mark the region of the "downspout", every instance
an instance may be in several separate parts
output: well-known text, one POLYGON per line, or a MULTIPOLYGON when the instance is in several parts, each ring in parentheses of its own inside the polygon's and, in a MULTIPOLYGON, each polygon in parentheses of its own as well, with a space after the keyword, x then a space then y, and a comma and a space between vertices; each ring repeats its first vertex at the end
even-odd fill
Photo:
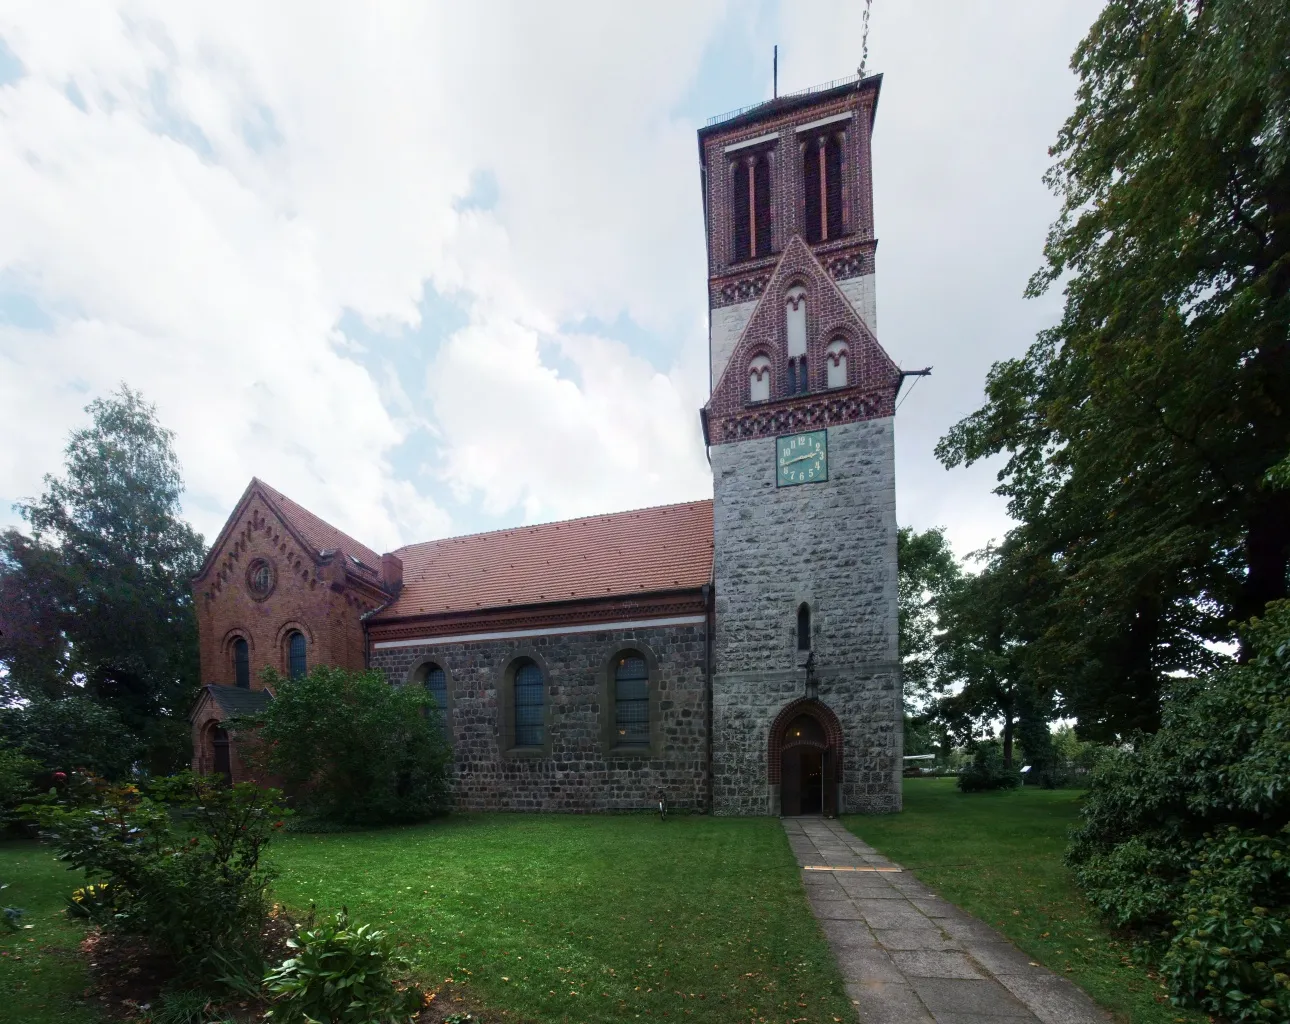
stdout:
POLYGON ((370 635, 368 627, 368 620, 393 604, 397 597, 392 597, 380 605, 360 614, 359 619, 363 632, 364 671, 371 669, 371 648, 370 635))

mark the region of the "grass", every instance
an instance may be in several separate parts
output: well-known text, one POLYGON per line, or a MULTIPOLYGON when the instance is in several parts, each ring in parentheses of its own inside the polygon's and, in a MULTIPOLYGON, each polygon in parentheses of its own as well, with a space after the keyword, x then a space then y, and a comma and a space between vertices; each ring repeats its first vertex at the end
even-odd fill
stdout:
POLYGON ((775 819, 721 819, 682 817, 662 823, 648 816, 464 816, 445 823, 357 834, 284 837, 275 850, 282 872, 276 891, 289 906, 335 910, 345 903, 358 918, 387 924, 407 945, 404 951, 428 980, 466 982, 492 1006, 546 1022, 658 1020, 824 1022, 853 1019, 853 1012, 827 944, 812 918, 783 829, 775 819))
POLYGON ((0 930, 0 1019, 35 1024, 87 1024, 98 1019, 93 1010, 79 1001, 88 981, 86 971, 76 952, 84 930, 68 921, 63 913, 65 895, 78 885, 78 876, 56 861, 50 849, 30 842, 0 842, 0 881, 10 884, 0 895, 0 903, 25 909, 21 924, 33 926, 16 932, 0 930))
MULTIPOLYGON (((425 983, 464 982, 493 1009, 544 1022, 695 1021, 822 1022, 855 1019, 838 970, 810 911, 786 837, 777 820, 679 817, 664 824, 649 816, 471 815, 422 826, 364 832, 280 836, 270 850, 279 876, 274 897, 301 914, 314 902, 320 914, 347 906, 356 919, 391 929, 425 983)), ((62 897, 80 882, 54 861, 48 849, 31 843, 0 844, 0 880, 15 879, 13 901, 27 907, 37 928, 5 943, 24 948, 22 962, 0 957, 0 1019, 17 1006, 13 1019, 36 1024, 86 1024, 95 1018, 75 1002, 85 984, 84 970, 69 956, 81 933, 61 918, 62 897), (49 946, 38 958, 24 951, 49 946)))
POLYGON ((1080 791, 1025 789, 1014 792, 959 794, 952 779, 906 779, 904 789, 904 813, 891 817, 848 816, 843 819, 848 828, 954 903, 995 927, 1035 960, 1075 981, 1121 1021, 1136 1024, 1203 1024, 1206 1017, 1170 1006, 1158 982, 1131 960, 1131 945, 1106 930, 1092 907, 1082 898, 1062 860, 1067 834, 1077 816, 1080 791))

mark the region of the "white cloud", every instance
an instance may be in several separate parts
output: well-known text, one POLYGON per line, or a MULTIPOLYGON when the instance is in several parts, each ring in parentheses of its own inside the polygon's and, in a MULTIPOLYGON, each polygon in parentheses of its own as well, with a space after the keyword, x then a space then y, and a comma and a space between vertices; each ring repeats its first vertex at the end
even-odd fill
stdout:
MULTIPOLYGON (((52 322, 30 328, 0 324, 0 497, 34 494, 88 400, 124 379, 151 397, 177 435, 196 524, 210 537, 253 473, 379 549, 473 526, 474 517, 541 519, 679 500, 711 493, 696 420, 706 381, 702 220, 692 108, 733 106, 720 83, 749 78, 743 62, 780 41, 783 89, 846 75, 859 56, 859 3, 793 0, 776 19, 713 0, 647 4, 176 4, 162 0, 118 0, 69 8, 37 0, 0 12, 0 34, 27 72, 0 92, 0 281, 39 301, 52 322), (462 328, 420 322, 426 286, 456 305, 462 328), (408 440, 425 438, 427 475, 409 473, 396 454, 408 440), (482 174, 497 185, 495 206, 463 209, 461 201, 482 174), (419 339, 399 372, 381 348, 381 335, 419 339), (348 309, 372 329, 376 340, 345 337, 339 324, 348 309), (602 327, 628 320, 631 336, 602 327)), ((900 413, 901 521, 949 524, 959 546, 977 546, 1005 523, 986 472, 945 474, 929 456, 936 436, 976 405, 989 361, 1019 351, 1054 310, 1018 299, 1054 207, 1037 180, 1072 86, 1064 61, 1093 14, 1093 3, 880 3, 875 6, 870 68, 887 72, 876 138, 880 338, 903 363, 938 367, 900 413)))

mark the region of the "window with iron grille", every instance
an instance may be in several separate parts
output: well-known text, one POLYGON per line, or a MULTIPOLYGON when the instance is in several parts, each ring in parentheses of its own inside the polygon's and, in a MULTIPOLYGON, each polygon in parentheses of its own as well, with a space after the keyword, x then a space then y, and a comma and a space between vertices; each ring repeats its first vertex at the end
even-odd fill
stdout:
POLYGON ((649 674, 645 659, 635 652, 627 652, 619 657, 615 670, 615 742, 620 745, 647 745, 650 740, 649 705, 649 674))
POLYGON ((306 641, 302 633, 294 630, 288 637, 288 662, 289 676, 294 679, 303 677, 307 674, 306 641))
POLYGON ((541 747, 544 740, 544 716, 543 712, 544 694, 544 681, 540 668, 531 661, 524 661, 517 666, 514 678, 514 746, 519 747, 541 747))
POLYGON ((448 711, 447 700, 446 675, 443 669, 436 665, 429 665, 425 680, 425 686, 433 698, 439 710, 444 734, 448 735, 447 715, 448 711))
POLYGON ((236 687, 250 689, 249 645, 245 639, 239 638, 234 641, 233 648, 236 687))

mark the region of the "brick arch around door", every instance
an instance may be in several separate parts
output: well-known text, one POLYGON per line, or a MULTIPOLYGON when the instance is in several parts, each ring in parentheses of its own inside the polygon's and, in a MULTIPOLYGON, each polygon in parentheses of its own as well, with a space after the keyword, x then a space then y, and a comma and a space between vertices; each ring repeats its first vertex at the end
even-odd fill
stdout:
POLYGON ((839 782, 842 777, 843 755, 842 730, 836 715, 827 705, 817 699, 800 698, 783 707, 772 724, 769 735, 768 778, 771 813, 789 816, 820 813, 830 816, 837 814, 839 782))

